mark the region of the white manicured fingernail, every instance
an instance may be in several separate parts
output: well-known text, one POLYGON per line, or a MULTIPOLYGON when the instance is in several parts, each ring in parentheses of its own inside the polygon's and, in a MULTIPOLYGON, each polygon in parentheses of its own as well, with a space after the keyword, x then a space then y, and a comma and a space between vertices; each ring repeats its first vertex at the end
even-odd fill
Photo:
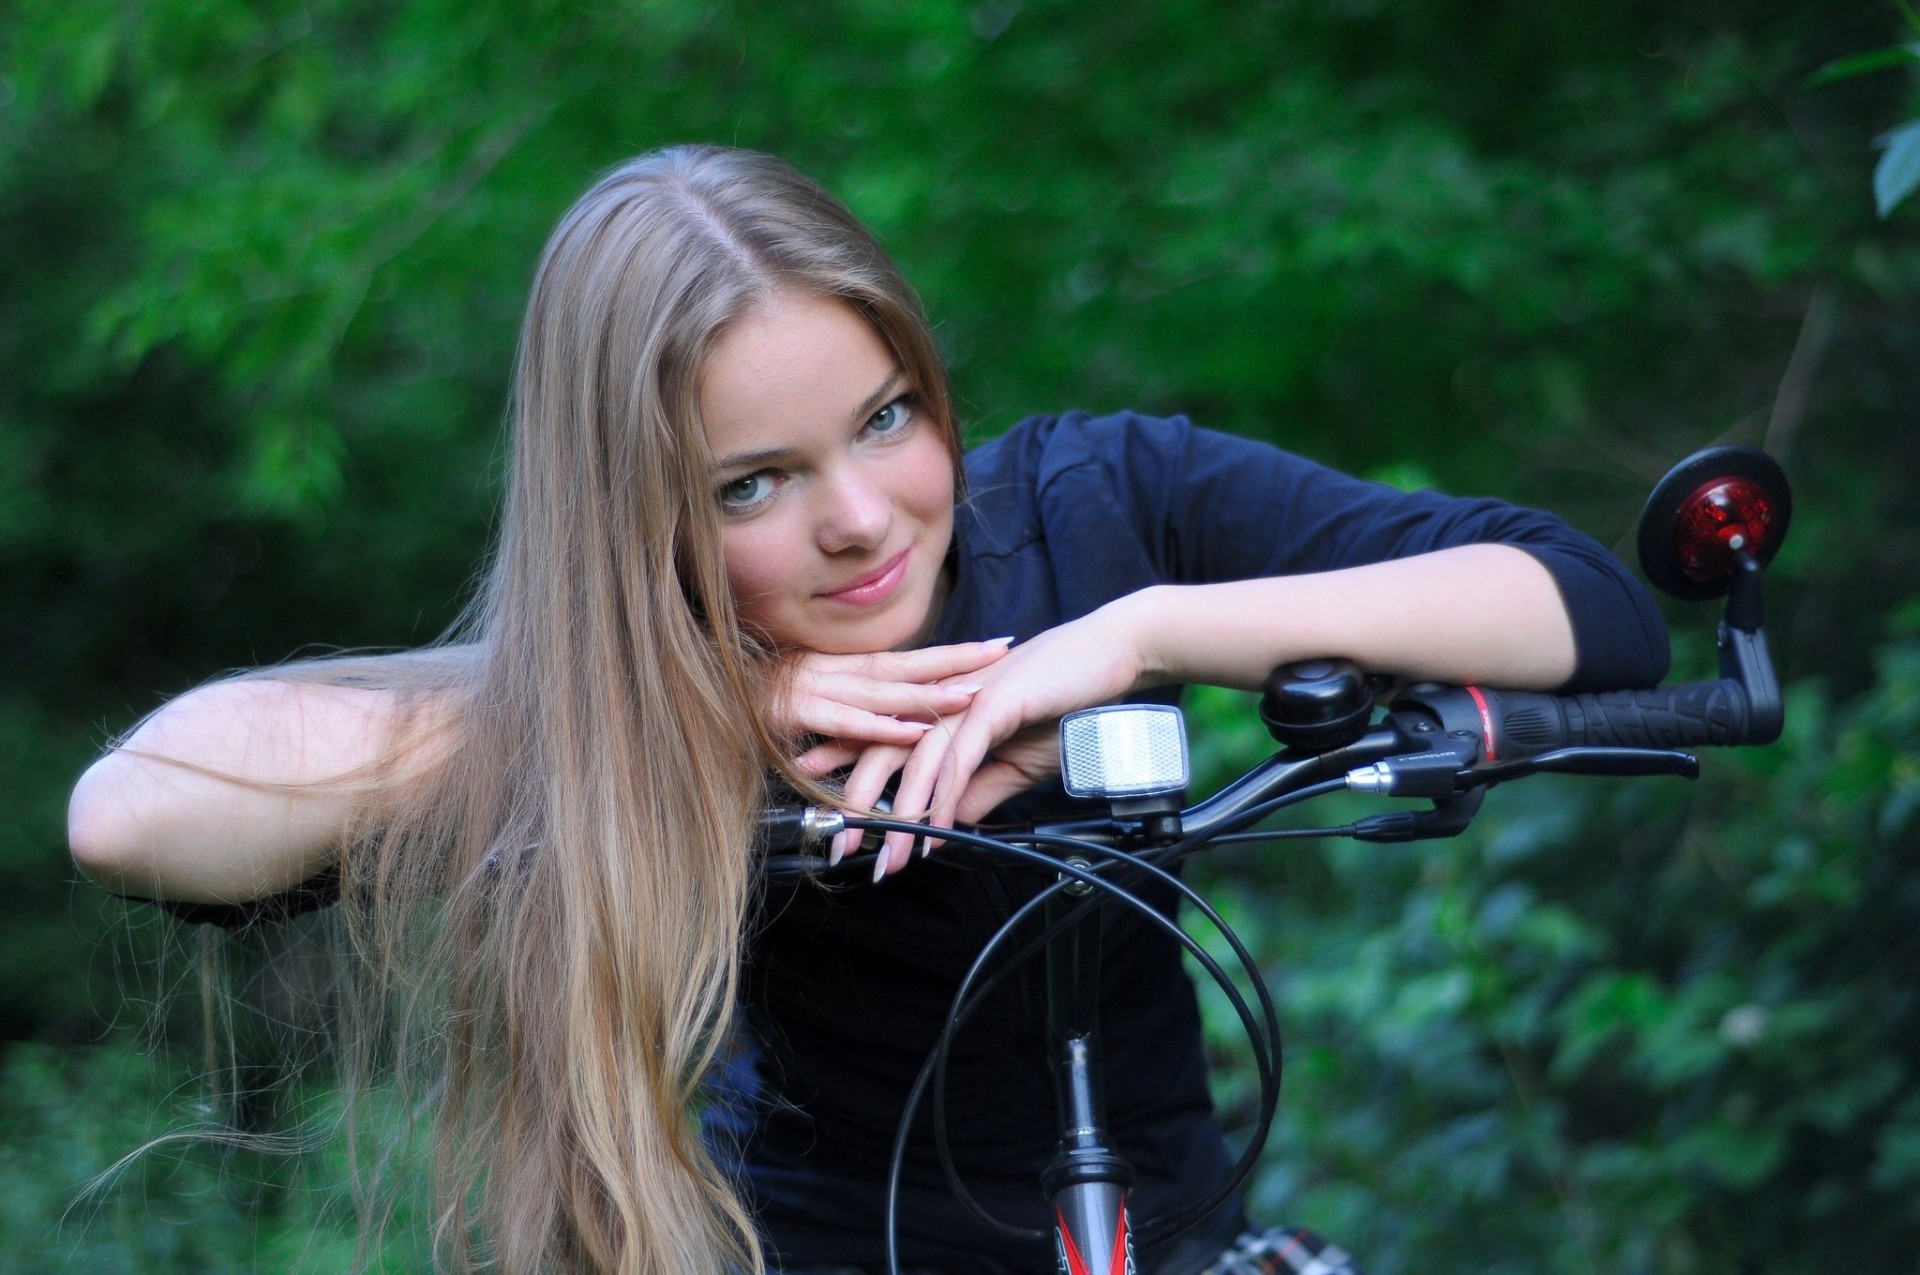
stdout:
POLYGON ((983 687, 979 684, 954 684, 946 687, 946 689, 964 694, 971 695, 978 693, 983 687))
POLYGON ((896 719, 900 724, 924 731, 932 728, 933 723, 908 719, 896 719))
POLYGON ((1002 636, 983 640, 983 645, 991 645, 1009 646, 1016 640, 1014 635, 1002 636))
POLYGON ((837 866, 845 856, 846 850, 847 833, 843 832, 835 835, 830 845, 829 858, 829 867, 837 866))
POLYGON ((876 884, 880 882, 885 874, 888 857, 888 851, 884 844, 876 854, 875 865, 872 881, 876 884))

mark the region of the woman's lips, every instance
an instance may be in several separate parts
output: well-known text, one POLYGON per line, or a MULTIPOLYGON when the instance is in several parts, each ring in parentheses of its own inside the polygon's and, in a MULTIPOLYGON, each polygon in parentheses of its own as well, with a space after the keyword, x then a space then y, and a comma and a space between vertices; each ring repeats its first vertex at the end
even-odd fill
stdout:
POLYGON ((909 546, 877 570, 837 590, 820 594, 824 599, 859 606, 870 606, 884 601, 896 591, 904 580, 912 551, 909 546))

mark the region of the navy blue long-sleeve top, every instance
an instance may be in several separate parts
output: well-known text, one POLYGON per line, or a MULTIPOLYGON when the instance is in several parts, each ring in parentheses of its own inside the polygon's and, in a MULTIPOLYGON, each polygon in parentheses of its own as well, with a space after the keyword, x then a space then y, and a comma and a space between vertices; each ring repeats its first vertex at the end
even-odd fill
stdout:
MULTIPOLYGON (((1149 585, 1206 583, 1339 569, 1471 543, 1506 543, 1534 555, 1555 579, 1573 627, 1578 659, 1568 690, 1650 686, 1667 671, 1667 632, 1652 599, 1608 551, 1553 516, 1488 499, 1463 499, 1363 482, 1263 444, 1200 430, 1181 419, 1072 415, 1033 418, 967 456, 967 496, 956 512, 952 589, 932 641, 945 644, 1011 634, 1021 641, 1149 585)), ((744 1031, 708 1118, 715 1138, 738 1167, 775 1255, 789 1264, 882 1261, 883 1175, 906 1092, 941 1029, 958 982, 988 937, 1046 882, 1036 875, 962 868, 935 856, 875 888, 776 887, 763 900, 746 963, 744 1031)), ((1144 921, 1122 915, 1112 920, 1103 975, 1102 1015, 1109 1125, 1139 1174, 1133 1197, 1136 1220, 1175 1207, 1203 1193, 1230 1163, 1209 1103, 1196 1002, 1173 942, 1144 921)), ((955 1155, 976 1194, 993 1214, 1032 1228, 1045 1227, 1036 1182, 1057 1135, 1044 1043, 1044 995, 1037 965, 1004 982, 957 1040, 949 1068, 948 1123, 955 1155)), ((911 1145, 901 1205, 903 1256, 910 1262, 974 1261, 980 1270, 1051 1269, 1051 1255, 987 1233, 948 1195, 924 1120, 911 1145)))

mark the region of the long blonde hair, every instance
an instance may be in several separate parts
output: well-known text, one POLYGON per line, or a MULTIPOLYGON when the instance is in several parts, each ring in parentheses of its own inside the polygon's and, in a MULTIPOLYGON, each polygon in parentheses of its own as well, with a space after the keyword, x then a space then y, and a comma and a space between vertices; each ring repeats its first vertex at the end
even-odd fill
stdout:
POLYGON ((867 230, 827 192, 774 158, 726 149, 681 147, 650 154, 610 172, 565 215, 541 256, 522 330, 512 402, 513 455, 499 545, 480 597, 452 640, 432 652, 311 668, 307 676, 373 678, 416 693, 415 737, 441 740, 425 779, 416 766, 377 800, 342 860, 346 929, 381 995, 353 1001, 399 1008, 397 1025, 359 1021, 349 1037, 378 1040, 405 1080, 433 1095, 439 1258, 456 1270, 487 1264, 509 1272, 579 1269, 669 1275, 760 1268, 753 1224, 697 1131, 700 1084, 729 1031, 750 886, 752 820, 769 771, 803 787, 762 707, 778 689, 782 656, 743 631, 728 592, 699 405, 700 377, 719 333, 781 287, 845 299, 890 346, 958 455, 943 371, 918 300, 867 230))

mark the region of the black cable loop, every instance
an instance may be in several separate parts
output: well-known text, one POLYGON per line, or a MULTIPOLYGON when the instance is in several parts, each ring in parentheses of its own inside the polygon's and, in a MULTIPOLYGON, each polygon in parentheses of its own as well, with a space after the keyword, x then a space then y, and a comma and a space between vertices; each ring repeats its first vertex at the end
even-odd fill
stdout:
MULTIPOLYGON (((1183 933, 1149 908, 1158 923, 1175 935, 1202 962, 1212 967, 1209 974, 1226 989, 1254 1045, 1262 1076, 1262 1108, 1269 1115, 1277 1106, 1278 1079, 1267 1063, 1268 1046, 1254 1027, 1251 1011, 1219 967, 1183 933)), ((1210 1197, 1141 1228, 1142 1242, 1149 1242, 1162 1233, 1175 1233, 1219 1206, 1247 1178, 1260 1149, 1255 1145, 1210 1197)), ((952 1035, 998 981, 1017 966, 1018 961, 998 971, 969 997, 966 984, 957 995, 968 1000, 950 1019, 952 1025, 923 1068, 923 1082, 915 1088, 924 1097, 924 1075, 929 1066, 934 1072, 937 1092, 943 1084, 945 1062, 952 1035)), ((941 1151, 942 1167, 953 1193, 974 1216, 990 1229, 1022 1238, 1044 1241, 1046 1233, 1014 1227, 985 1212, 971 1196, 960 1179, 948 1148, 941 1151)), ((992 942, 995 947, 1063 885, 1050 888, 1013 917, 992 942)), ((1024 948, 1019 960, 1039 949, 1049 935, 1071 923, 1078 913, 1077 909, 1024 948)), ((1145 905, 1106 881, 1090 883, 1139 908, 1145 905)), ((936 1142, 945 1138, 943 1098, 937 1098, 935 1117, 936 1142)), ((976 978, 992 951, 984 951, 971 976, 976 978)), ((1277 1035, 1277 1025, 1269 1020, 1269 1032, 1277 1035)), ((904 1143, 896 1143, 896 1149, 904 1155, 904 1143)))
MULTIPOLYGON (((1344 777, 1330 779, 1257 803, 1211 831, 1192 835, 1168 848, 1143 856, 1075 837, 1033 832, 1017 833, 998 840, 962 834, 959 843, 996 851, 1015 849, 1015 843, 1055 845, 1077 851, 1091 850, 1115 863, 1128 863, 1162 880, 1193 905, 1227 941, 1261 1001, 1264 1031, 1256 1031, 1249 1008, 1228 976, 1176 923, 1104 880, 1086 882, 1122 899, 1173 935, 1192 954, 1227 997, 1247 1034, 1262 1083, 1255 1135, 1213 1195, 1137 1228, 1143 1244, 1181 1231, 1222 1204, 1252 1174, 1277 1111, 1281 1041, 1276 1012, 1259 966, 1229 925, 1196 891, 1157 866, 1212 844, 1284 807, 1346 788, 1344 777)), ((1011 931, 1064 884, 1055 884, 1017 911, 987 942, 956 993, 949 1020, 928 1062, 934 1065, 934 1131, 941 1167, 956 1198, 987 1228, 1018 1237, 1044 1239, 1044 1233, 1011 1226, 985 1212, 966 1189, 951 1159, 946 1131, 944 1094, 947 1056, 953 1034, 999 981, 1097 903, 1089 899, 1028 943, 967 1000, 969 988, 993 950, 1010 935, 1011 931)), ((925 1067, 912 1090, 890 1170, 890 1188, 904 1165, 905 1134, 924 1088, 925 1067)), ((1334 830, 1282 830, 1280 835, 1306 836, 1334 830)), ((1053 856, 1043 856, 1044 864, 1058 871, 1065 866, 1053 856)), ((897 1194, 889 1189, 889 1237, 897 1194)), ((887 827, 880 821, 859 821, 861 826, 887 827)))
MULTIPOLYGON (((1062 838, 1063 843, 1107 855, 1113 864, 1130 864, 1164 880, 1209 917, 1210 922, 1234 944, 1244 972, 1259 990, 1264 1015, 1257 1031, 1251 1011, 1223 969, 1196 945, 1186 945, 1230 1002, 1248 1035, 1260 1076, 1263 1114, 1269 1116, 1277 1107, 1279 1087, 1277 1017, 1255 962, 1213 909, 1189 887, 1136 856, 1116 849, 1062 838)), ((1224 1202, 1250 1174, 1265 1140, 1263 1134, 1257 1137, 1212 1195, 1149 1222, 1138 1230, 1143 1244, 1180 1231, 1224 1202)), ((943 1169, 957 1198, 986 1225, 1020 1231, 990 1217, 969 1197, 947 1148, 945 1089, 947 1050, 936 1049, 934 1131, 943 1169)), ((1048 927, 1000 967, 986 984, 968 996, 968 982, 964 980, 955 998, 967 997, 966 1016, 1000 980, 1039 950, 1052 937, 1083 918, 1098 902, 1089 899, 1048 927)), ((1004 941, 1033 910, 1063 887, 1051 887, 1004 925, 988 943, 1004 941)), ((1125 899, 1109 881, 1100 887, 1125 899)), ((1155 908, 1154 917, 1166 921, 1155 908)))
MULTIPOLYGON (((1106 857, 1114 864, 1129 864, 1164 882, 1206 915, 1228 941, 1258 993, 1266 1022, 1259 1024, 1223 969, 1188 933, 1143 900, 1095 872, 1078 869, 1053 857, 1000 840, 950 829, 941 835, 950 842, 1034 863, 1119 899, 1168 933, 1195 958, 1229 997, 1252 1043, 1262 1079, 1262 1115, 1260 1129, 1232 1173, 1211 1196, 1172 1215, 1174 1226, 1149 1224, 1141 1233, 1146 1243, 1158 1232, 1173 1233, 1219 1206, 1250 1175, 1277 1105, 1279 1078, 1276 1068, 1278 1033, 1277 1017, 1255 961, 1224 920, 1189 886, 1143 858, 1094 842, 1045 834, 1021 834, 1016 840, 1038 844, 1053 844, 1106 857)), ((986 964, 1020 924, 1066 883, 1055 883, 1024 905, 984 945, 958 990, 943 1033, 909 1093, 890 1160, 886 1218, 888 1269, 897 1271, 897 1194, 913 1115, 924 1095, 929 1075, 942 1078, 953 1035, 993 986, 1023 959, 1045 943, 1044 933, 975 992, 973 985, 986 964)), ((958 1198, 984 1224, 1004 1234, 1043 1242, 1047 1233, 1008 1225, 986 1213, 964 1188, 944 1140, 944 1119, 936 1108, 935 1130, 943 1167, 958 1198)), ((925 825, 877 820, 849 820, 849 825, 886 831, 924 831, 925 825)), ((1091 901, 1058 922, 1064 928, 1092 905, 1091 901)))
MULTIPOLYGON (((1007 1225, 985 1213, 962 1183, 947 1140, 944 1109, 945 1066, 954 1035, 999 982, 1044 946, 1047 939, 1108 897, 1118 899, 1170 934, 1198 962, 1225 995, 1247 1034, 1261 1082, 1261 1100, 1255 1135, 1219 1188, 1209 1197, 1137 1229, 1143 1244, 1180 1231, 1224 1202, 1251 1175, 1277 1112, 1281 1043, 1276 1011, 1258 965, 1239 937, 1202 896, 1160 867, 1208 845, 1230 841, 1287 839, 1351 834, 1353 827, 1304 830, 1278 830, 1240 835, 1235 832, 1289 805, 1345 788, 1344 779, 1331 779, 1255 804, 1206 833, 1195 833, 1172 845, 1141 856, 1073 836, 1029 832, 998 839, 958 829, 940 830, 944 843, 989 861, 996 855, 1027 861, 1104 893, 1102 900, 1087 900, 1026 944, 977 988, 973 987, 987 963, 1018 926, 1066 883, 1054 883, 1013 914, 987 941, 956 993, 939 1040, 910 1088, 890 1159, 885 1222, 888 1271, 898 1275, 898 1195, 912 1119, 931 1081, 938 1080, 933 1128, 943 1172, 958 1200, 984 1224, 1003 1233, 1044 1241, 1046 1233, 1007 1225), (1101 872, 1127 864, 1165 883, 1204 915, 1226 941, 1256 990, 1264 1021, 1256 1025, 1252 1010, 1219 964, 1179 925, 1137 897, 1101 876, 1101 872), (1058 846, 1107 858, 1108 864, 1087 872, 1016 843, 1058 846)), ((803 856, 779 856, 775 877, 821 878, 819 861, 803 856)), ((846 827, 928 835, 925 823, 848 817, 846 827)))
MULTIPOLYGON (((1254 1050, 1254 1061, 1260 1073, 1262 1111, 1279 1109, 1279 1072, 1270 1057, 1277 1046, 1268 1044, 1279 1035, 1279 1024, 1271 1012, 1271 999, 1262 1006, 1268 1010, 1263 1036, 1254 1029, 1254 1016, 1229 977, 1203 950, 1189 947, 1212 978, 1227 995, 1254 1050)), ((936 1050, 933 1077, 933 1136, 941 1157, 941 1166, 957 1199, 986 1224, 1021 1231, 984 1213, 966 1189, 947 1149, 947 1050, 936 1050)), ((1176 1233, 1221 1205, 1251 1173, 1265 1139, 1261 1138, 1225 1178, 1225 1185, 1196 1204, 1190 1204, 1140 1226, 1140 1242, 1151 1242, 1164 1233, 1176 1233)), ((1095 902, 1089 901, 1055 922, 1008 960, 970 999, 970 1006, 984 999, 998 981, 1046 945, 1046 941, 1084 916, 1095 902)), ((1266 991, 1250 955, 1241 963, 1248 978, 1266 991)), ((1007 937, 1033 910, 1030 905, 1004 925, 1007 937)), ((1065 888, 1058 884, 1041 895, 1041 901, 1065 888)), ((1130 854, 1126 858, 1141 868, 1151 868, 1130 854)), ((963 983, 955 997, 968 996, 968 983, 963 983)), ((1126 854, 1101 847, 1111 853, 1126 854)), ((1197 899, 1187 892, 1186 899, 1197 899)))

